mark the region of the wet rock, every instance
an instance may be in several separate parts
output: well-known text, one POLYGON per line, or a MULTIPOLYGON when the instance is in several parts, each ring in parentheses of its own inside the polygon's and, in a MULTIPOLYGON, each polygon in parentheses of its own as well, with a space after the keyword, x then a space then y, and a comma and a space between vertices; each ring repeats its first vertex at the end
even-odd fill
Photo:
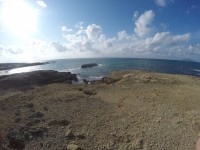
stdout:
POLYGON ((86 84, 90 84, 90 81, 89 81, 85 79, 83 79, 83 82, 86 84))
POLYGON ((77 145, 73 144, 69 144, 67 147, 67 150, 82 150, 82 148, 77 145))

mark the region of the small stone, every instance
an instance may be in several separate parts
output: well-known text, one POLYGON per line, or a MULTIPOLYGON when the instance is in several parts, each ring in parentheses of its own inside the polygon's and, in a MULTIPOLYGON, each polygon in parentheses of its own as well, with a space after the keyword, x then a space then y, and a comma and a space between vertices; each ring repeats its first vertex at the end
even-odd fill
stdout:
POLYGON ((37 137, 41 137, 45 134, 43 133, 48 131, 48 129, 44 127, 40 127, 38 128, 34 128, 30 130, 30 134, 34 137, 36 138, 37 137))
POLYGON ((67 129, 66 134, 65 132, 65 137, 71 138, 75 136, 74 135, 70 129, 67 129))
POLYGON ((82 150, 82 148, 77 145, 73 144, 69 144, 67 147, 68 150, 82 150))
POLYGON ((43 110, 48 111, 48 108, 46 107, 43 108, 45 109, 43 110))
POLYGON ((29 115, 29 118, 40 118, 44 116, 44 114, 43 113, 38 111, 38 112, 33 113, 30 117, 29 115))
POLYGON ((135 143, 135 148, 140 149, 144 148, 143 147, 143 143, 144 143, 143 139, 139 139, 141 140, 137 140, 135 143))
POLYGON ((163 117, 159 117, 156 121, 157 122, 161 122, 162 118, 163 117))
POLYGON ((15 112, 15 116, 20 116, 20 113, 18 111, 16 114, 15 112))
POLYGON ((16 118, 15 119, 15 123, 18 123, 22 120, 20 119, 22 118, 18 117, 16 118))
POLYGON ((86 138, 83 134, 79 134, 75 136, 80 139, 85 139, 86 138))
POLYGON ((25 106, 29 108, 33 108, 34 107, 33 103, 29 103, 25 105, 25 106))
POLYGON ((200 137, 200 131, 198 134, 198 137, 200 137))

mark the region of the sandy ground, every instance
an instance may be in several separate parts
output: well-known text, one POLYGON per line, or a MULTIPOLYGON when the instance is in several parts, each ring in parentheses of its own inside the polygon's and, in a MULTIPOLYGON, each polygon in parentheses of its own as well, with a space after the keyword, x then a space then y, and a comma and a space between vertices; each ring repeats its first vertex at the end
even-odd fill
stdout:
POLYGON ((52 150, 82 149, 87 150, 194 150, 196 141, 200 130, 200 78, 187 76, 150 73, 138 71, 122 71, 120 72, 114 72, 108 77, 118 82, 110 84, 102 83, 87 85, 82 85, 78 84, 70 85, 62 83, 43 86, 27 91, 7 90, 9 91, 0 91, 0 127, 3 139, 3 149, 52 150))

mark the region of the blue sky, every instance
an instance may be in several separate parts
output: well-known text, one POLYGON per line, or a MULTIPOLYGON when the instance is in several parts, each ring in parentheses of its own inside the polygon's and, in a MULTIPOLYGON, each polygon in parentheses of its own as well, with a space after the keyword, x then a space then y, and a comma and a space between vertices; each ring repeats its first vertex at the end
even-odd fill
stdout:
POLYGON ((75 58, 100 57, 128 57, 174 59, 183 59, 188 58, 200 61, 200 0, 61 0, 57 1, 51 0, 0 0, 0 62, 31 62, 52 59, 75 58))

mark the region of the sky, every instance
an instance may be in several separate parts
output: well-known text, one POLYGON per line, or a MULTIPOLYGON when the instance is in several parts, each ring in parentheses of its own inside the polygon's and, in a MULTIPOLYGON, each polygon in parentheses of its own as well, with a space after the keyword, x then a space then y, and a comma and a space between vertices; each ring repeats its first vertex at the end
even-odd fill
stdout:
POLYGON ((9 62, 33 62, 56 59, 83 58, 108 58, 112 57, 144 58, 169 59, 192 59, 200 62, 200 0, 57 0, 0 0, 0 63, 9 62))

